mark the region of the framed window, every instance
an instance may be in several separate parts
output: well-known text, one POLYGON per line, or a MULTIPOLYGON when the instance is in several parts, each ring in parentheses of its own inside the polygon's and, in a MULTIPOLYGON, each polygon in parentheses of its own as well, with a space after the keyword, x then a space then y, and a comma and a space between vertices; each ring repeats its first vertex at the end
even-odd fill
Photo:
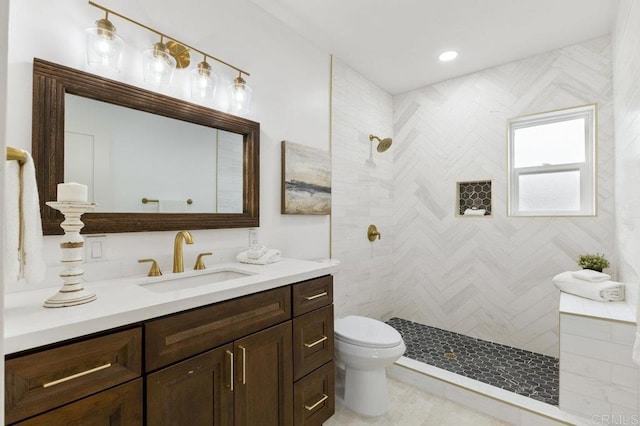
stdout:
POLYGON ((595 215, 595 188, 596 104, 516 118, 508 120, 508 169, 509 215, 518 216, 588 216, 595 215))

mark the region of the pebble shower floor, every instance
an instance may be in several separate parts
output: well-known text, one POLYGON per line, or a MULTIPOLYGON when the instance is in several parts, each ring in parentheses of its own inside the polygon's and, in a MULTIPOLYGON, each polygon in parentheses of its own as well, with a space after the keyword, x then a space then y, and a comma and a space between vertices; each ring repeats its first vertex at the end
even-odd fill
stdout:
POLYGON ((401 334, 407 348, 405 356, 412 359, 531 398, 553 405, 558 405, 559 367, 559 359, 552 357, 479 339, 394 317, 387 322, 401 334))

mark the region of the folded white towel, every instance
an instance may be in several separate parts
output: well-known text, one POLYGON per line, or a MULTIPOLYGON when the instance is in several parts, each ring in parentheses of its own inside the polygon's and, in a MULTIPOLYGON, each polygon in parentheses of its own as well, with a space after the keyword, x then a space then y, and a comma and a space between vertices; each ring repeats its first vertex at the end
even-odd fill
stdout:
POLYGON ((469 208, 464 211, 464 215, 467 216, 484 216, 486 212, 486 209, 469 209, 469 208))
POLYGON ((625 298, 625 284, 612 281, 606 281, 595 283, 573 278, 571 270, 555 275, 552 280, 555 286, 561 291, 597 301, 623 301, 625 298))
POLYGON ((601 282, 606 281, 611 279, 611 275, 588 269, 582 269, 584 270, 573 271, 572 274, 573 277, 582 280, 590 282, 601 282))
POLYGON ((21 168, 17 161, 10 161, 6 163, 5 194, 6 213, 5 228, 5 239, 7 258, 5 265, 5 279, 9 282, 15 282, 22 279, 29 283, 35 283, 43 281, 45 277, 46 267, 43 255, 43 239, 39 200, 35 175, 35 167, 31 156, 27 154, 27 158, 21 168))
POLYGON ((276 262, 281 260, 281 254, 280 250, 274 249, 268 249, 261 257, 257 259, 253 259, 248 257, 248 250, 241 252, 235 257, 238 262, 251 264, 264 265, 276 262))
POLYGON ((250 247, 250 248, 247 252, 247 257, 250 259, 258 259, 264 255, 267 251, 266 247, 262 245, 257 245, 250 247))

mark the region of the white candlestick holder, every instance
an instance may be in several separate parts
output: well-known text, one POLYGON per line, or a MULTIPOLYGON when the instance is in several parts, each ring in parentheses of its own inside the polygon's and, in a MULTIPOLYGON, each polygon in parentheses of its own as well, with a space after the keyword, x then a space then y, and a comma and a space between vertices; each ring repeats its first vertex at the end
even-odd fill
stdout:
POLYGON ((96 203, 68 202, 45 202, 48 206, 60 211, 66 219, 60 224, 65 233, 61 240, 62 258, 63 271, 59 275, 64 283, 59 291, 44 302, 44 306, 49 308, 73 306, 90 302, 97 299, 95 293, 85 290, 82 284, 84 272, 82 268, 84 261, 84 241, 79 231, 84 227, 81 217, 85 212, 90 211, 95 207, 96 203))

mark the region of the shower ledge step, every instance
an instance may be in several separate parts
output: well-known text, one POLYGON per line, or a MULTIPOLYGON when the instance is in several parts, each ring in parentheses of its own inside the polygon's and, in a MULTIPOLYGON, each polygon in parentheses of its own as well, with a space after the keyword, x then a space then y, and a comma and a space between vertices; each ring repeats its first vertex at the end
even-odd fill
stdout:
POLYGON ((556 406, 548 404, 472 379, 403 356, 393 365, 387 369, 387 374, 391 377, 429 392, 515 425, 559 425, 566 424, 573 425, 590 424, 584 418, 578 417, 561 410, 556 406))

